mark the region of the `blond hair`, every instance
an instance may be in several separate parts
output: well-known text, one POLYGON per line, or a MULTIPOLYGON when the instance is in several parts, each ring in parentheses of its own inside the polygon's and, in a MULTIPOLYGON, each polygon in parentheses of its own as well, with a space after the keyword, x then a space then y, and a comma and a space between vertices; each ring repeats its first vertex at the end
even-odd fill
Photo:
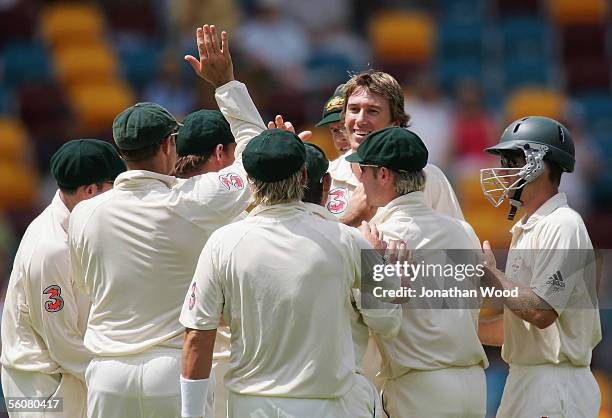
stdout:
POLYGON ((425 184, 426 179, 423 170, 417 171, 394 171, 394 188, 396 192, 400 195, 404 195, 412 192, 419 191, 423 191, 425 184))
POLYGON ((262 205, 267 206, 295 201, 301 201, 304 195, 305 190, 304 173, 304 167, 303 167, 288 178, 275 182, 266 182, 249 177, 255 205, 262 205))

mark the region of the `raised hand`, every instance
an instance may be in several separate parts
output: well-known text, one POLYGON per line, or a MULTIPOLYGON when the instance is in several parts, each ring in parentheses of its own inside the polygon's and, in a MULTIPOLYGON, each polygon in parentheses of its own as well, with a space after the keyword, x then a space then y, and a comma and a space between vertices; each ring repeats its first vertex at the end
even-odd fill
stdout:
POLYGON ((190 55, 184 57, 186 61, 190 63, 197 75, 210 83, 216 88, 225 84, 230 81, 234 80, 233 65, 229 49, 229 40, 227 32, 221 31, 221 41, 220 43, 215 25, 204 25, 202 28, 198 27, 196 31, 196 40, 198 48, 199 60, 190 55))
MULTIPOLYGON (((268 129, 275 129, 273 128, 283 129, 293 133, 295 133, 295 129, 291 122, 285 121, 281 115, 276 115, 275 121, 269 121, 267 125, 268 129)), ((307 130, 308 131, 303 131, 296 135, 303 141, 308 141, 312 136, 312 132, 307 130)))

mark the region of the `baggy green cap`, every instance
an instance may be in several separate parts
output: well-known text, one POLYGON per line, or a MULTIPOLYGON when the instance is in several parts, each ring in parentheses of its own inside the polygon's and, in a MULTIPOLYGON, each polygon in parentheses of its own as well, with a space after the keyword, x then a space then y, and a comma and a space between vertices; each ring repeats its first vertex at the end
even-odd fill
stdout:
POLYGON ((363 164, 367 164, 383 166, 396 171, 417 171, 423 169, 427 163, 428 155, 428 150, 418 135, 411 131, 401 127, 394 126, 381 129, 370 133, 360 145, 356 152, 346 157, 347 161, 363 164))
POLYGON ((296 134, 281 129, 275 128, 266 130, 251 140, 245 148, 242 157, 244 167, 249 176, 258 180, 269 183, 284 180, 299 171, 306 161, 306 152, 304 144, 296 134))
POLYGON ((226 145, 235 141, 231 131, 230 126, 220 111, 203 109, 189 114, 183 119, 181 127, 177 136, 176 147, 178 156, 195 155, 205 155, 215 148, 219 144, 226 145))
POLYGON ((118 175, 126 170, 126 165, 111 144, 101 140, 93 139, 76 139, 66 143, 51 157, 51 172, 58 185, 63 188, 72 189, 80 186, 114 180, 118 175))
POLYGON ((148 146, 156 144, 169 135, 180 125, 172 115, 164 108, 156 103, 142 102, 134 105, 121 112, 115 119, 113 123, 113 134, 114 140, 118 148, 122 150, 134 150, 144 148, 148 146))
POLYGON ((308 184, 320 184, 329 167, 329 162, 323 150, 315 144, 307 142, 305 142, 304 145, 306 149, 306 157, 308 177, 308 184))
POLYGON ((333 95, 329 98, 325 104, 323 109, 322 118, 314 127, 318 127, 332 123, 337 122, 341 120, 341 114, 344 107, 345 100, 344 91, 344 84, 340 84, 336 89, 333 95))

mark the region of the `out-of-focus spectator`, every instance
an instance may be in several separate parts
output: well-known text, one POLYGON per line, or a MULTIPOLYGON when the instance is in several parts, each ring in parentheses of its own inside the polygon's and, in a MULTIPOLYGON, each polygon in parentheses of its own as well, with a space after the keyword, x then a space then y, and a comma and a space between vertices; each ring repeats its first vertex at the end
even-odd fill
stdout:
POLYGON ((350 16, 350 0, 311 0, 307 1, 299 0, 282 0, 283 8, 286 12, 288 17, 293 19, 302 26, 312 32, 328 31, 330 28, 343 27, 348 23, 350 16))
POLYGON ((482 93, 477 83, 472 80, 466 80, 458 85, 456 97, 455 110, 452 126, 453 149, 452 153, 459 161, 460 165, 474 166, 473 165, 486 167, 485 162, 491 159, 490 155, 482 151, 496 142, 496 126, 494 118, 486 109, 482 102, 482 93))
POLYGON ((237 47, 246 58, 250 66, 262 67, 273 74, 280 83, 285 85, 299 88, 303 86, 305 81, 303 66, 309 56, 310 48, 307 34, 302 27, 291 20, 283 13, 280 0, 260 0, 253 17, 245 21, 239 28, 237 34, 237 47))
POLYGON ((175 56, 167 53, 165 58, 161 59, 159 74, 154 82, 147 87, 144 93, 144 101, 153 102, 160 104, 164 107, 179 119, 180 119, 194 109, 196 104, 196 95, 193 88, 184 84, 181 79, 181 72, 180 67, 183 63, 175 56))
POLYGON ((405 110, 410 116, 409 128, 420 136, 427 147, 429 152, 429 162, 436 165, 444 170, 448 168, 451 155, 451 125, 452 119, 449 105, 445 97, 441 94, 437 82, 429 76, 422 76, 414 87, 415 95, 407 97, 405 104, 405 110))

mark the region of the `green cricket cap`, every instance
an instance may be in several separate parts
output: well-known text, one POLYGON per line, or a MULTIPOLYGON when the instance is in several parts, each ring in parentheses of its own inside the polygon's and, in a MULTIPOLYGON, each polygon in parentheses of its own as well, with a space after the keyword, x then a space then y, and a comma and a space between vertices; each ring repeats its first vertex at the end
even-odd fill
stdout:
POLYGON ((226 145, 235 141, 231 131, 230 126, 220 111, 203 109, 189 114, 183 119, 182 124, 177 136, 176 147, 178 156, 195 155, 204 155, 210 152, 219 144, 226 145))
POLYGON ((367 164, 383 166, 396 171, 417 171, 423 169, 427 163, 428 155, 428 150, 418 135, 411 131, 401 127, 394 126, 381 129, 370 133, 360 145, 356 152, 346 157, 346 161, 362 164, 367 164))
POLYGON ((144 148, 158 143, 173 132, 180 125, 174 117, 163 107, 155 103, 143 102, 134 105, 124 110, 114 119, 113 126, 113 134, 114 140, 118 148, 122 150, 134 150, 144 148))
POLYGON ((269 183, 284 180, 299 171, 306 161, 306 152, 304 144, 296 134, 281 129, 275 128, 266 130, 251 140, 245 148, 242 157, 244 167, 249 176, 258 180, 269 183))
POLYGON ((306 142, 304 144, 306 151, 306 157, 308 177, 308 184, 320 184, 322 179, 327 172, 329 167, 329 162, 323 150, 318 146, 312 143, 306 142))
POLYGON ((325 104, 323 109, 322 118, 315 126, 316 127, 327 125, 327 124, 337 122, 341 120, 341 114, 344 107, 345 100, 344 91, 344 84, 340 84, 336 89, 333 95, 329 98, 325 104))
POLYGON ((51 173, 60 187, 71 189, 86 185, 108 181, 113 181, 118 175, 126 170, 126 165, 112 145, 104 141, 95 139, 79 139, 66 142, 51 158, 51 173))

